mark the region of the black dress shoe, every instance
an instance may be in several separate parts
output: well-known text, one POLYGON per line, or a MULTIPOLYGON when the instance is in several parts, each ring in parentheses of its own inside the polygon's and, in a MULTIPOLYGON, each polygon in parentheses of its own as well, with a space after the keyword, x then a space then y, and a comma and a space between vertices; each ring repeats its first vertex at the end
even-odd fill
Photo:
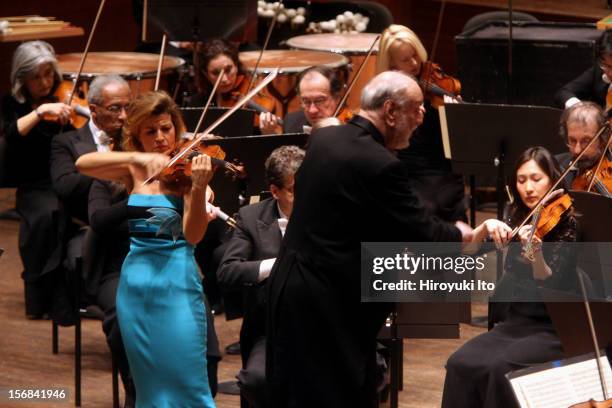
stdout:
POLYGON ((220 382, 218 385, 218 393, 230 395, 240 395, 240 389, 237 381, 223 381, 225 382, 220 382))
POLYGON ((239 355, 241 350, 240 347, 240 343, 238 342, 236 342, 226 346, 225 350, 226 354, 231 355, 239 355))

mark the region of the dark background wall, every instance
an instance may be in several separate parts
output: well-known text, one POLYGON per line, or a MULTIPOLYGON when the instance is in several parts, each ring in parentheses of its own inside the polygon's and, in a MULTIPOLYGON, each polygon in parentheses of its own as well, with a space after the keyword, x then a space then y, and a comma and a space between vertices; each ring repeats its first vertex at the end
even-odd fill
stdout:
MULTIPOLYGON (((139 31, 132 12, 132 0, 107 0, 105 8, 91 46, 91 51, 133 51, 137 43, 139 31)), ((91 28, 99 2, 92 0, 71 1, 65 0, 42 1, 38 0, 3 0, 0 9, 0 15, 9 16, 36 14, 55 17, 83 28, 87 34, 91 28)), ((390 9, 395 22, 410 26, 419 36, 430 51, 433 45, 436 25, 442 2, 436 0, 379 0, 390 9)), ((447 2, 442 22, 442 26, 435 60, 441 64, 448 73, 456 73, 457 69, 454 36, 461 32, 464 24, 471 16, 496 9, 479 5, 462 4, 470 1, 463 0, 462 2, 447 2)), ((11 56, 18 42, 0 43, 0 93, 7 92, 10 87, 9 78, 11 56)), ((87 35, 80 37, 61 38, 48 40, 55 48, 57 53, 80 52, 84 49, 87 35)), ((542 6, 542 12, 530 10, 540 20, 553 21, 595 22, 593 16, 576 17, 554 14, 554 9, 542 6)), ((567 9, 560 0, 552 3, 560 10, 567 9)), ((606 14, 603 2, 596 2, 596 7, 600 7, 602 16, 606 14)), ((471 3, 482 4, 482 1, 475 0, 471 3)), ((551 3, 546 1, 530 3, 551 3)), ((505 2, 496 2, 501 6, 505 2)), ((595 8, 596 15, 599 9, 595 8)))

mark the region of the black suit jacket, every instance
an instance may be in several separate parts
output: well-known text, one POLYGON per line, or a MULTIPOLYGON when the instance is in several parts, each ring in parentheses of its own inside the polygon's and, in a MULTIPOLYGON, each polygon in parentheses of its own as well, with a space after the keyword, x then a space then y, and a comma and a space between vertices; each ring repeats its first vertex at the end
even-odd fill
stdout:
POLYGON ((603 107, 606 105, 606 97, 608 90, 609 84, 605 83, 602 78, 603 73, 600 66, 597 65, 587 70, 579 76, 563 86, 555 95, 555 102, 560 108, 565 108, 565 102, 573 96, 581 100, 591 101, 603 107))
POLYGON ((283 133, 304 133, 303 128, 304 125, 310 126, 304 114, 303 110, 294 112, 288 113, 283 120, 283 133))
POLYGON ((238 224, 228 245, 218 271, 218 279, 221 285, 226 289, 245 288, 245 309, 240 338, 243 366, 246 365, 251 350, 256 340, 265 335, 266 318, 265 313, 265 290, 267 279, 258 283, 259 268, 262 260, 276 257, 280 248, 282 236, 278 224, 279 212, 275 198, 269 198, 256 204, 245 206, 240 209, 236 220, 238 224))
POLYGON ((461 234, 454 226, 428 216, 410 187, 408 173, 403 163, 384 147, 383 136, 371 122, 356 115, 347 125, 323 128, 310 135, 310 144, 304 161, 296 174, 294 207, 278 258, 269 279, 267 347, 267 376, 274 407, 363 407, 376 405, 376 336, 390 310, 390 304, 376 303, 361 303, 360 291, 361 241, 461 241, 461 234))
POLYGON ((51 145, 51 164, 50 168, 53 185, 55 191, 68 210, 70 215, 77 218, 88 224, 88 212, 87 208, 89 191, 93 179, 78 172, 75 165, 76 160, 82 155, 88 153, 97 151, 96 145, 88 125, 76 130, 60 134, 53 139, 51 145))

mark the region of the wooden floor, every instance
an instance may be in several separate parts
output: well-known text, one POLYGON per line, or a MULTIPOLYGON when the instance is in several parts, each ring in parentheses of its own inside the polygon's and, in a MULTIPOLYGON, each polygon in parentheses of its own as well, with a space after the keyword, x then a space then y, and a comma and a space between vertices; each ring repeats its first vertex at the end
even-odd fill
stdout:
MULTIPOLYGON (((60 340, 59 355, 51 354, 51 321, 29 321, 24 318, 23 285, 20 277, 21 263, 17 249, 18 221, 0 220, 0 247, 6 251, 0 258, 0 320, 1 324, 0 345, 0 407, 32 408, 51 407, 66 407, 74 405, 74 380, 73 361, 74 328, 60 328, 60 340), (47 388, 68 388, 70 400, 58 404, 13 402, 6 399, 6 389, 47 388)), ((449 355, 466 340, 485 330, 467 325, 462 325, 461 339, 451 340, 406 340, 404 355, 404 391, 400 393, 400 406, 404 408, 425 407, 439 407, 445 371, 444 364, 449 355)), ((83 322, 83 377, 82 406, 95 408, 110 407, 112 402, 110 356, 99 321, 87 320, 83 322)), ((226 322, 223 315, 214 321, 222 348, 238 339, 240 320, 226 322)), ((239 356, 224 355, 219 367, 219 381, 232 380, 240 365, 239 356)), ((239 407, 238 397, 219 394, 216 398, 217 406, 221 408, 239 407)), ((0 211, 12 205, 11 195, 0 189, 0 211)), ((474 307, 475 314, 483 315, 485 308, 481 305, 474 307)))

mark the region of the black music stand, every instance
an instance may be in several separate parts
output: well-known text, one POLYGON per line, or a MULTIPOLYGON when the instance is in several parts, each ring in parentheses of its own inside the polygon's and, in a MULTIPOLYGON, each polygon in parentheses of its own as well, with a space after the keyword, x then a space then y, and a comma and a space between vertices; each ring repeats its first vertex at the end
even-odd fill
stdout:
POLYGON ((215 192, 215 205, 219 206, 225 212, 229 214, 236 213, 241 205, 248 204, 250 196, 259 196, 260 192, 268 189, 264 179, 264 162, 273 150, 284 145, 296 145, 303 148, 309 136, 300 132, 292 134, 237 137, 223 139, 207 140, 207 144, 219 145, 226 153, 226 161, 238 160, 244 164, 247 174, 246 180, 235 183, 223 175, 222 170, 217 171, 211 182, 211 187, 215 192))
POLYGON ((580 236, 579 240, 588 244, 582 245, 578 261, 579 267, 585 272, 592 283, 594 294, 601 297, 612 298, 612 217, 608 216, 612 213, 612 199, 593 193, 582 191, 570 191, 579 224, 580 236))
POLYGON ((145 11, 143 21, 147 21, 147 41, 160 40, 164 31, 170 39, 176 41, 199 41, 211 38, 245 38, 245 33, 248 29, 248 22, 256 24, 257 14, 257 0, 148 0, 148 7, 145 11))
MULTIPOLYGON (((255 111, 248 109, 240 109, 235 112, 226 120, 219 125, 213 132, 213 134, 224 137, 248 136, 253 134, 254 125, 254 117, 255 111)), ((188 132, 193 132, 200 118, 203 108, 192 108, 188 107, 181 109, 186 127, 188 132)), ((204 119, 203 124, 200 129, 200 133, 209 126, 226 112, 230 108, 210 107, 204 119)))
POLYGON ((506 175, 511 174, 517 157, 530 146, 542 146, 547 148, 553 155, 567 150, 558 135, 561 110, 547 107, 515 105, 483 104, 462 103, 445 105, 439 109, 444 150, 446 158, 451 159, 453 171, 475 177, 470 182, 470 191, 477 181, 479 185, 489 186, 496 185, 498 192, 498 217, 501 218, 505 199, 504 191, 506 175))
MULTIPOLYGON (((585 307, 578 294, 571 294, 550 289, 540 289, 552 321, 558 336, 561 340, 566 358, 593 352, 593 342, 590 334, 585 307)), ((589 304, 597 336, 599 347, 603 349, 612 346, 612 325, 610 325, 610 317, 612 313, 612 301, 596 301, 590 300, 589 304)))

